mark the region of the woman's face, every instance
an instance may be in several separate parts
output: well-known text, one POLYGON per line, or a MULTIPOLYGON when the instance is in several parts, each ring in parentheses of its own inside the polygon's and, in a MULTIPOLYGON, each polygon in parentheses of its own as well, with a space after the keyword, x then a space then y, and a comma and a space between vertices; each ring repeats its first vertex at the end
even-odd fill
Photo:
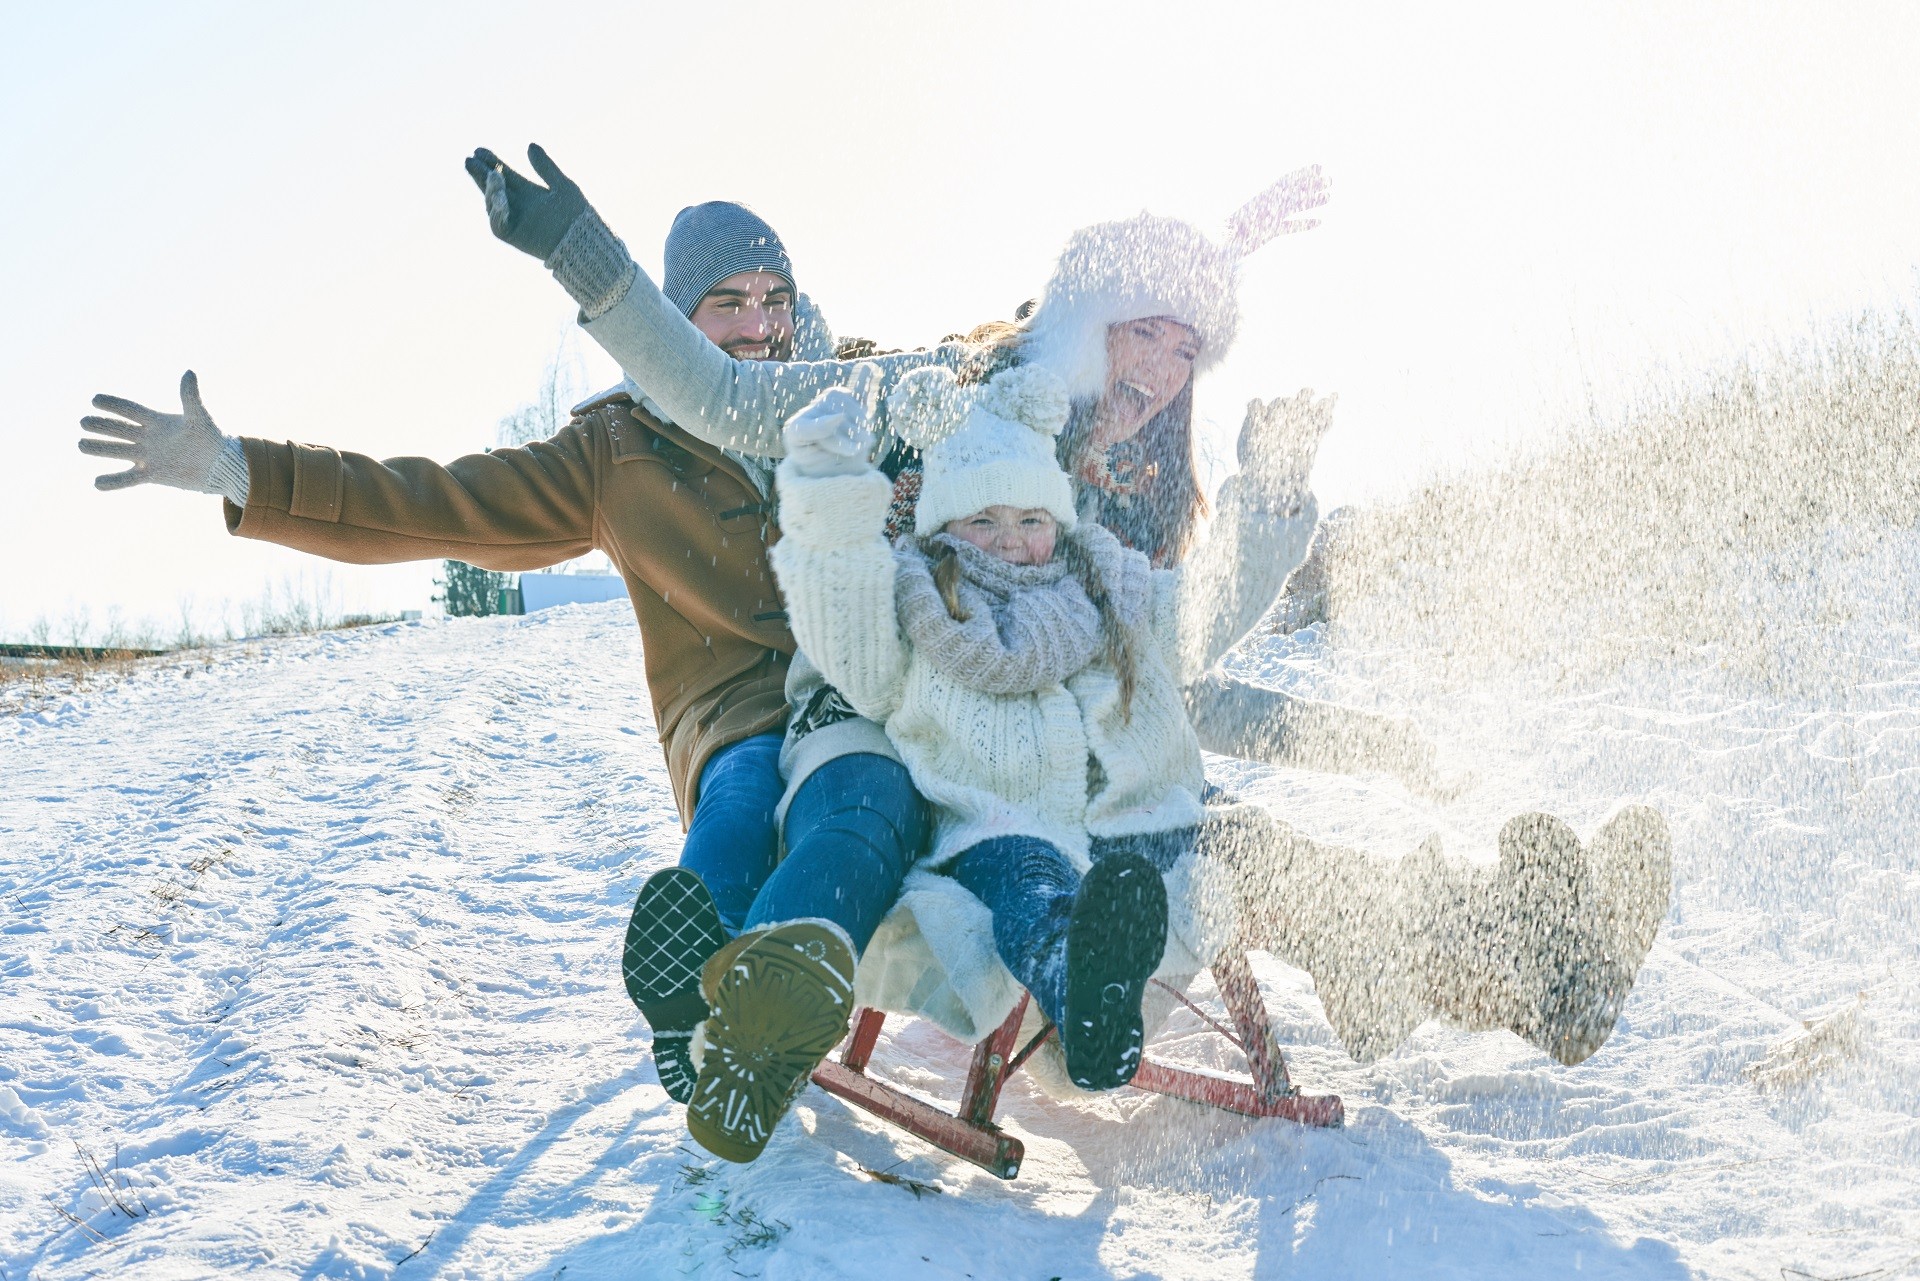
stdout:
POLYGON ((995 505, 972 515, 948 522, 945 531, 1010 564, 1039 565, 1048 563, 1053 556, 1057 534, 1057 521, 1045 508, 1017 509, 1004 505, 995 505))
POLYGON ((1113 444, 1132 438, 1188 385, 1202 345, 1193 328, 1167 317, 1142 318, 1110 325, 1107 334, 1108 376, 1100 407, 1106 444, 1113 444))

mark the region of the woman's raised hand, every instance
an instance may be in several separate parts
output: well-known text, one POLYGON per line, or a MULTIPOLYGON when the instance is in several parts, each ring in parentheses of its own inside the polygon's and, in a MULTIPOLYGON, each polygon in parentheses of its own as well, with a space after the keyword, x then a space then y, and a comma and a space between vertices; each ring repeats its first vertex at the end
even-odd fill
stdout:
POLYGON ((1260 494, 1275 497, 1304 496, 1321 440, 1330 428, 1337 395, 1316 399, 1311 389, 1302 389, 1295 397, 1250 402, 1236 448, 1244 484, 1260 494))
POLYGON ((1309 230, 1321 224, 1318 218, 1299 218, 1295 216, 1327 204, 1331 187, 1319 165, 1310 165, 1287 174, 1272 186, 1244 205, 1228 219, 1232 247, 1237 254, 1245 256, 1277 236, 1309 230))
POLYGON ((222 474, 223 458, 230 467, 233 454, 239 454, 240 475, 245 476, 244 454, 240 454, 238 443, 217 428, 201 401, 195 373, 187 371, 179 384, 183 411, 177 414, 156 410, 124 398, 104 394, 93 397, 92 406, 114 416, 88 415, 80 423, 88 434, 79 440, 79 450, 85 454, 128 462, 130 469, 97 476, 95 486, 102 490, 114 490, 148 482, 197 492, 222 493, 229 489, 222 474))
POLYGON ((529 162, 546 187, 517 173, 486 148, 477 149, 463 164, 484 195, 489 224, 496 237, 543 262, 591 320, 602 316, 624 296, 638 272, 626 248, 587 202, 579 186, 566 176, 537 143, 528 147, 529 162))

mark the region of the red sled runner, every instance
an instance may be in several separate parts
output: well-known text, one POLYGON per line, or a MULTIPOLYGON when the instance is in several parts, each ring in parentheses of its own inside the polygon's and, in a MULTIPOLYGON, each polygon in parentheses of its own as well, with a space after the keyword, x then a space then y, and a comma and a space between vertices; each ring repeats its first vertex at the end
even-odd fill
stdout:
MULTIPOLYGON (((829 1057, 811 1076, 819 1087, 1004 1180, 1016 1178, 1024 1157, 1024 1145, 993 1123, 1002 1086, 1054 1032, 1050 1023, 1015 1053, 1015 1045, 1029 998, 1023 995, 1004 1023, 976 1046, 957 1113, 949 1113, 865 1073, 886 1015, 878 1009, 856 1009, 849 1038, 837 1061, 829 1057)), ((1339 1096, 1304 1096, 1292 1085, 1259 988, 1243 952, 1225 954, 1210 967, 1236 1030, 1229 1030, 1180 993, 1161 985, 1245 1054, 1251 1080, 1143 1060, 1131 1086, 1254 1117, 1277 1117, 1315 1127, 1341 1126, 1345 1112, 1339 1096)))

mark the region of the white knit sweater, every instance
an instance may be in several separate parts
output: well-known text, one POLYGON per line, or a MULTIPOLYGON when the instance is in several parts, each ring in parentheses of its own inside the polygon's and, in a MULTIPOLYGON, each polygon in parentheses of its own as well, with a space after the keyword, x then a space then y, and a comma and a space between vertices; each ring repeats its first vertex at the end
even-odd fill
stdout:
POLYGON ((996 836, 1028 835, 1053 843, 1084 871, 1090 839, 1171 830, 1201 821, 1202 761, 1180 691, 1237 642, 1261 611, 1231 608, 1251 590, 1278 583, 1302 557, 1316 517, 1311 498, 1289 502, 1283 515, 1232 520, 1215 548, 1233 563, 1208 559, 1206 544, 1178 571, 1153 571, 1150 643, 1139 647, 1131 716, 1121 716, 1118 674, 1099 661, 1064 682, 1027 695, 990 695, 966 688, 915 655, 896 622, 894 554, 881 534, 892 486, 879 472, 809 479, 783 464, 778 475, 783 538, 770 550, 798 644, 860 714, 882 724, 936 815, 935 841, 922 867, 938 867, 971 845, 996 836), (1240 624, 1222 626, 1223 610, 1240 624))

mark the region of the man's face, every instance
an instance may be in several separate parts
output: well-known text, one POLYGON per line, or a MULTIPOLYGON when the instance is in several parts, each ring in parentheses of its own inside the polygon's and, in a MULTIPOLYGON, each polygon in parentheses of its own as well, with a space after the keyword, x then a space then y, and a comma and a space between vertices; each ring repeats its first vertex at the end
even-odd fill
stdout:
POLYGON ((738 272, 721 280, 703 296, 690 317, 695 327, 730 356, 742 360, 786 360, 791 358, 794 329, 794 288, 783 276, 763 271, 738 272))

